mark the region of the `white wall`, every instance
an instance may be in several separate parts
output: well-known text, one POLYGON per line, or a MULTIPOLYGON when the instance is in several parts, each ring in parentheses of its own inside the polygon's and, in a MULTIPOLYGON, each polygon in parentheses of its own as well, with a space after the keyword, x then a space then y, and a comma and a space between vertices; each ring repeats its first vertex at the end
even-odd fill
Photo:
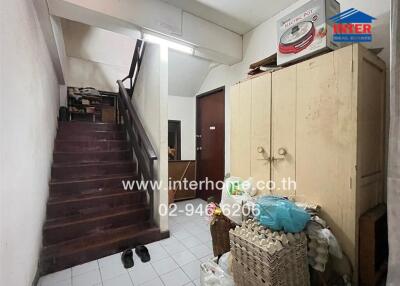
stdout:
POLYGON ((65 41, 66 51, 68 58, 68 68, 67 85, 72 86, 83 87, 90 86, 101 90, 114 91, 118 91, 116 81, 123 78, 128 74, 136 41, 136 39, 109 31, 79 23, 67 20, 63 20, 62 25, 65 41))
POLYGON ((66 82, 67 84, 68 68, 68 60, 65 47, 63 30, 62 29, 61 19, 55 16, 50 16, 50 19, 52 28, 57 49, 58 58, 61 65, 61 69, 63 77, 63 81, 61 83, 59 79, 60 85, 60 106, 67 106, 67 87, 66 82))
POLYGON ((241 36, 218 25, 186 12, 179 8, 159 0, 124 0, 114 1, 111 6, 108 1, 78 0, 48 0, 49 9, 52 14, 61 17, 118 32, 127 27, 133 29, 135 34, 138 30, 155 32, 169 37, 174 40, 179 40, 186 43, 192 44, 195 48, 196 55, 218 62, 229 64, 235 63, 241 60, 242 50, 242 38, 241 36))
MULTIPOLYGON (((198 94, 211 90, 221 86, 225 86, 225 116, 226 120, 225 143, 226 156, 225 157, 225 172, 229 172, 230 160, 230 117, 229 100, 230 86, 242 79, 246 78, 250 64, 276 53, 276 20, 286 13, 284 10, 265 22, 243 36, 243 59, 240 63, 230 66, 224 65, 220 65, 212 69, 207 76, 199 90, 198 94)), ((373 42, 367 45, 369 47, 385 47, 379 56, 386 62, 388 67, 389 61, 389 22, 390 0, 339 0, 341 7, 341 11, 351 8, 356 8, 378 19, 373 24, 373 42)), ((302 0, 293 4, 299 7, 308 0, 302 0)))
POLYGON ((67 70, 67 58, 64 39, 64 36, 62 28, 61 19, 55 16, 48 16, 46 17, 50 17, 50 21, 53 34, 54 41, 57 49, 57 56, 59 63, 60 61, 62 76, 63 74, 63 79, 62 81, 58 80, 61 84, 65 84, 68 71, 67 70))
POLYGON ((0 194, 1 198, 0 209, 1 214, 0 233, 1 239, 0 248, 0 285, 26 286, 31 284, 35 276, 42 239, 42 225, 44 220, 53 150, 53 145, 56 129, 59 98, 59 88, 57 76, 31 0, 14 0, 12 1, 2 1, 1 30, 0 36, 1 48, 1 96, 0 127, 1 141, 0 145, 1 155, 1 168, 0 175, 1 189, 0 194))
POLYGON ((129 66, 125 67, 122 67, 95 62, 73 57, 68 57, 67 61, 68 63, 68 69, 69 71, 67 84, 68 86, 83 87, 93 87, 100 90, 107 91, 118 91, 118 87, 116 81, 124 78, 128 74, 129 70, 129 66))
POLYGON ((155 164, 155 171, 157 175, 157 179, 164 184, 160 190, 155 192, 154 205, 154 216, 162 231, 168 230, 168 216, 160 216, 158 209, 159 205, 163 204, 164 206, 168 205, 168 133, 168 47, 152 44, 148 44, 146 48, 146 54, 143 59, 134 94, 132 98, 137 108, 144 127, 157 154, 158 158, 155 164))
POLYGON ((196 97, 185 97, 168 95, 168 120, 177 120, 181 121, 181 160, 196 160, 195 143, 195 107, 196 97))
POLYGON ((59 29, 57 21, 57 17, 51 17, 49 14, 49 9, 47 4, 47 0, 36 0, 31 2, 33 2, 37 16, 46 44, 60 84, 65 84, 65 64, 66 62, 64 53, 63 40, 63 36, 59 33, 59 29))
POLYGON ((169 94, 174 96, 187 97, 191 97, 195 96, 201 85, 208 74, 211 62, 191 55, 169 49, 169 55, 168 59, 169 67, 169 71, 168 75, 169 81, 169 94))

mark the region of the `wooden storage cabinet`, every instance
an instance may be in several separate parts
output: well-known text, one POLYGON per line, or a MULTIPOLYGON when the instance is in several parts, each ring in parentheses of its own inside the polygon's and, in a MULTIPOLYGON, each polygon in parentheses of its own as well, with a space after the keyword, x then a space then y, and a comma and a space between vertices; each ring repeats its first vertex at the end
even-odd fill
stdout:
POLYGON ((361 214, 383 201, 385 81, 385 67, 384 62, 360 45, 352 45, 314 58, 275 72, 265 74, 239 83, 233 86, 231 96, 232 117, 231 124, 231 175, 246 178, 251 176, 257 179, 274 180, 277 187, 271 194, 294 196, 296 200, 318 203, 322 208, 322 216, 328 222, 353 266, 355 279, 357 279, 358 251, 358 220, 361 214), (297 187, 295 191, 288 192, 281 189, 279 184, 281 179, 289 177, 295 180, 297 187), (260 145, 264 147, 265 153, 270 160, 262 161, 257 149, 260 145), (277 151, 283 147, 287 154, 283 157, 277 151))
POLYGON ((290 179, 295 181, 296 175, 295 161, 296 159, 296 142, 295 138, 296 126, 296 86, 297 88, 296 78, 297 72, 296 65, 288 68, 272 73, 272 96, 271 139, 271 152, 272 158, 271 179, 275 182, 276 186, 273 194, 285 196, 291 196, 295 195, 295 188, 285 191, 284 188, 288 188, 282 184, 282 179, 290 179), (279 155, 279 149, 286 151, 286 156, 279 155))
POLYGON ((265 180, 266 178, 265 174, 270 174, 270 165, 268 159, 270 155, 270 138, 271 126, 270 122, 271 118, 271 74, 268 74, 263 77, 258 77, 251 81, 251 108, 250 142, 250 172, 254 180, 265 180))

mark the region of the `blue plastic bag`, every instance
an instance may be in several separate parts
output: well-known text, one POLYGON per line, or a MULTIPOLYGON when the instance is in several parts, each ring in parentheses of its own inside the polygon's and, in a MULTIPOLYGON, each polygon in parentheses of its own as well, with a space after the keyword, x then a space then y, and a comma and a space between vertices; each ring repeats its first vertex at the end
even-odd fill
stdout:
POLYGON ((292 202, 287 200, 280 197, 270 196, 263 196, 258 199, 256 203, 257 214, 257 218, 261 224, 271 229, 276 231, 283 230, 286 232, 290 232, 294 233, 302 231, 310 218, 310 215, 303 209, 297 206, 292 202))

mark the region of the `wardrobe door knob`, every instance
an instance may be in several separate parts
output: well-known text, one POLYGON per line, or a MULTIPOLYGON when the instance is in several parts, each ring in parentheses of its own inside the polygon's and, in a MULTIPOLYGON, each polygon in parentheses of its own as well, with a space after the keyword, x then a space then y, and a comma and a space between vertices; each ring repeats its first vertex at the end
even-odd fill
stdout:
POLYGON ((287 154, 287 150, 286 149, 281 147, 281 148, 278 149, 278 154, 282 156, 288 155, 287 154))
POLYGON ((262 146, 258 146, 257 148, 257 152, 260 153, 264 153, 265 151, 263 147, 262 146))

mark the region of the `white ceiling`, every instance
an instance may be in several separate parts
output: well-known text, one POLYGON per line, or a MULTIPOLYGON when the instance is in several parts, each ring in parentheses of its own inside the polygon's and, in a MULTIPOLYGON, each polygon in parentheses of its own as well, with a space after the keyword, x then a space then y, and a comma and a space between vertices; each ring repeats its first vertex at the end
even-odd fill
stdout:
POLYGON ((186 54, 182 53, 169 49, 169 53, 168 64, 169 67, 168 72, 168 83, 169 95, 189 97, 195 96, 208 73, 210 65, 209 61, 186 54))
POLYGON ((229 0, 162 0, 197 16, 217 24, 239 34, 244 34, 270 18, 279 12, 283 10, 292 4, 298 0, 295 0, 229 0))

